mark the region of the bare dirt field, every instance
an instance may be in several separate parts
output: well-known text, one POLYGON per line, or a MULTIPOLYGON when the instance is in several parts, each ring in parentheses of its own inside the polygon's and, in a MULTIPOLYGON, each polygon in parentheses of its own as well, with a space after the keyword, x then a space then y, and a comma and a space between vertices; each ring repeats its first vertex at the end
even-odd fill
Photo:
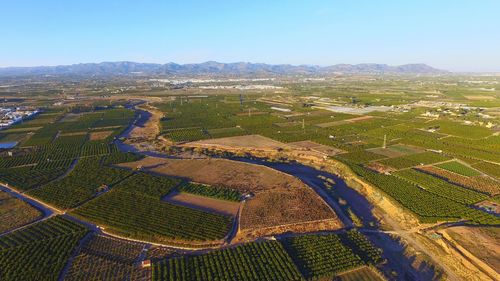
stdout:
POLYGON ((391 167, 387 166, 377 162, 370 162, 364 165, 366 167, 371 170, 380 173, 384 173, 396 171, 397 170, 391 167))
POLYGON ((218 213, 231 216, 236 217, 239 208, 241 203, 218 199, 192 194, 182 192, 180 193, 175 192, 162 199, 168 202, 179 205, 189 207, 206 211, 218 213))
POLYGON ((342 226, 333 210, 308 186, 298 179, 294 177, 267 167, 242 162, 223 159, 167 159, 147 157, 139 161, 119 164, 122 167, 134 168, 141 167, 147 171, 172 176, 184 177, 196 182, 213 185, 219 185, 239 190, 240 192, 253 194, 253 198, 247 199, 242 209, 240 219, 240 234, 249 239, 263 233, 267 234, 277 234, 283 231, 316 231, 330 229, 337 229, 342 226), (311 222, 323 221, 321 224, 311 222))
POLYGON ((333 147, 320 144, 310 141, 298 141, 300 142, 295 142, 289 143, 287 144, 293 148, 296 148, 310 150, 319 152, 328 156, 332 156, 345 152, 345 151, 333 147))
POLYGON ((367 115, 368 116, 362 116, 349 119, 342 120, 330 122, 323 123, 317 124, 315 125, 321 128, 325 128, 342 125, 346 124, 359 122, 369 120, 376 117, 367 115))
POLYGON ((363 267, 338 275, 336 279, 333 280, 348 281, 381 281, 385 280, 380 274, 374 271, 369 267, 363 266, 363 267))
POLYGON ((252 115, 250 116, 262 115, 269 114, 269 112, 255 111, 251 111, 250 114, 247 112, 242 112, 235 114, 238 116, 245 116, 252 115))
POLYGON ((78 136, 85 135, 88 133, 85 131, 81 132, 77 132, 63 133, 59 134, 59 136, 78 136))
POLYGON ((303 141, 291 143, 284 143, 273 140, 269 138, 258 135, 246 135, 244 136, 240 136, 203 140, 182 144, 183 147, 195 147, 229 151, 236 152, 250 152, 255 155, 263 154, 267 157, 277 153, 295 154, 297 156, 304 158, 309 158, 322 159, 326 156, 332 156, 343 152, 345 151, 329 146, 323 145, 310 141, 303 141))
POLYGON ((112 131, 100 131, 98 132, 91 132, 89 136, 89 140, 91 141, 96 140, 102 140, 106 138, 112 134, 114 132, 112 131))
POLYGON ((258 135, 247 135, 243 136, 229 137, 223 138, 213 139, 191 142, 182 146, 186 146, 213 147, 217 147, 222 148, 227 147, 233 149, 254 149, 271 150, 291 148, 289 146, 283 143, 273 140, 269 138, 258 135))
POLYGON ((473 227, 459 226, 448 228, 445 232, 449 234, 453 240, 454 240, 461 246, 471 253, 476 257, 484 262, 498 273, 500 274, 500 229, 493 227, 473 227))
POLYGON ((466 95, 465 97, 470 100, 494 100, 495 98, 495 96, 483 95, 466 95))
POLYGON ((0 190, 0 233, 22 226, 31 222, 37 219, 42 215, 40 211, 28 204, 18 199, 13 197, 6 193, 0 190))
POLYGON ((322 220, 332 218, 332 211, 324 203, 319 201, 314 191, 308 188, 293 188, 291 189, 283 188, 276 189, 260 192, 253 198, 244 204, 240 224, 242 229, 264 228, 269 226, 307 222, 311 220, 322 220))

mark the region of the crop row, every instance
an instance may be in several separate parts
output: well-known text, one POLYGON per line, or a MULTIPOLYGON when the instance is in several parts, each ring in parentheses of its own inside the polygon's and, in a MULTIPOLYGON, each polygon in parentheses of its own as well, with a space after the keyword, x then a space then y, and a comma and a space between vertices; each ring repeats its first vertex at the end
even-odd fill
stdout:
POLYGON ((350 167, 359 175, 367 181, 377 187, 398 202, 403 206, 417 215, 422 222, 453 221, 463 219, 472 221, 473 223, 488 224, 499 224, 499 219, 492 215, 469 207, 467 205, 461 204, 444 197, 438 196, 423 189, 412 183, 392 175, 385 175, 372 172, 354 163, 349 163, 350 167))
POLYGON ((28 190, 40 186, 49 182, 61 176, 65 173, 66 169, 65 167, 52 168, 48 169, 35 169, 32 167, 23 167, 21 168, 15 168, 0 170, 0 181, 4 182, 14 187, 18 188, 22 190, 28 190))
POLYGON ((330 277, 331 278, 338 273, 362 266, 364 263, 360 256, 354 253, 352 249, 342 241, 339 235, 332 234, 328 235, 308 235, 282 239, 282 242, 285 248, 290 255, 302 274, 307 279, 330 277))
POLYGON ((407 180, 423 188, 427 191, 436 195, 444 197, 459 203, 467 204, 473 204, 489 197, 484 194, 452 184, 440 179, 416 170, 403 170, 396 173, 397 176, 407 180))
POLYGON ((131 174, 130 172, 120 169, 102 166, 100 157, 81 158, 73 170, 65 177, 56 181, 53 181, 41 187, 28 192, 30 195, 61 208, 65 209, 74 207, 90 199, 98 193, 104 191, 110 186, 131 174))
POLYGON ((442 163, 437 165, 436 166, 442 169, 443 169, 465 176, 477 176, 482 174, 479 172, 460 163, 455 161, 451 161, 451 162, 442 163))
POLYGON ((500 194, 500 187, 497 181, 493 179, 483 176, 467 177, 445 170, 441 169, 431 166, 427 166, 423 167, 418 167, 419 170, 450 182, 457 185, 491 195, 495 195, 500 194))

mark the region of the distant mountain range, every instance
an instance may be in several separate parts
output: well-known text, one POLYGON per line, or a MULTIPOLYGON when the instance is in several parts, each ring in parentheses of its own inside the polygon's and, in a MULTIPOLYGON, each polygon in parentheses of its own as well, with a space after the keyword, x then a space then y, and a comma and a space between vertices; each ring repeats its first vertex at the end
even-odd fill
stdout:
POLYGON ((194 64, 184 64, 168 63, 164 64, 144 63, 140 63, 123 61, 119 62, 88 63, 54 66, 20 67, 10 67, 0 68, 0 76, 37 75, 96 75, 100 76, 117 75, 224 75, 325 75, 341 73, 342 74, 423 74, 427 75, 444 74, 449 73, 448 71, 437 69, 425 64, 408 64, 396 66, 391 66, 384 64, 340 64, 329 66, 305 65, 297 65, 281 64, 277 65, 258 63, 236 62, 238 63, 221 63, 213 61, 194 64))

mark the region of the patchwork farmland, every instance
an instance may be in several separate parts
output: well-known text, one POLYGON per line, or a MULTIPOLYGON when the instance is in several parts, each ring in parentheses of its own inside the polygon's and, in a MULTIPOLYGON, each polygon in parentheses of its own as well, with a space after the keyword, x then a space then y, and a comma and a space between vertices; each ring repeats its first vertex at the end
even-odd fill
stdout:
MULTIPOLYGON (((7 222, 0 227, 0 280, 218 280, 384 280, 457 278, 475 280, 467 269, 476 268, 477 277, 484 280, 495 275, 494 263, 473 246, 475 234, 485 243, 495 242, 500 221, 498 210, 500 152, 496 91, 489 100, 471 99, 475 90, 464 85, 450 86, 456 78, 406 80, 397 78, 368 80, 352 77, 303 83, 291 78, 279 79, 283 92, 275 93, 276 89, 244 90, 187 87, 156 90, 146 87, 148 81, 133 81, 142 87, 122 95, 96 94, 89 90, 77 99, 65 99, 61 105, 54 96, 49 102, 32 97, 26 98, 26 106, 35 106, 41 112, 0 132, 0 143, 14 143, 12 148, 0 149, 0 219, 7 222), (438 87, 442 102, 421 96, 438 87), (458 232, 471 234, 469 238, 452 236, 458 232)), ((493 246, 488 255, 497 254, 493 246)))

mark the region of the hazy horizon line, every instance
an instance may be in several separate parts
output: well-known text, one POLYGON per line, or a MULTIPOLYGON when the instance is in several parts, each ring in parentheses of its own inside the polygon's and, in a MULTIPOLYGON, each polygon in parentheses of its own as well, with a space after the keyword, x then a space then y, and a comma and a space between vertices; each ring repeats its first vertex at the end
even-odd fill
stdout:
POLYGON ((10 65, 4 66, 0 65, 0 69, 15 68, 26 68, 47 67, 68 66, 72 65, 89 64, 115 63, 124 62, 146 64, 156 64, 160 65, 171 64, 184 65, 201 64, 211 62, 226 64, 243 63, 254 64, 277 65, 303 66, 316 67, 324 67, 340 65, 368 65, 372 64, 379 65, 385 65, 394 67, 408 65, 426 65, 436 69, 445 71, 456 74, 465 73, 470 73, 485 74, 492 73, 499 74, 500 70, 482 71, 460 70, 451 70, 433 66, 432 64, 421 62, 412 62, 400 64, 393 64, 377 62, 346 63, 321 64, 295 63, 275 63, 261 62, 243 61, 245 60, 238 61, 224 62, 216 60, 207 60, 196 62, 183 62, 181 63, 173 61, 163 62, 147 62, 132 60, 104 60, 96 62, 82 62, 70 63, 48 64, 20 65, 10 65))

